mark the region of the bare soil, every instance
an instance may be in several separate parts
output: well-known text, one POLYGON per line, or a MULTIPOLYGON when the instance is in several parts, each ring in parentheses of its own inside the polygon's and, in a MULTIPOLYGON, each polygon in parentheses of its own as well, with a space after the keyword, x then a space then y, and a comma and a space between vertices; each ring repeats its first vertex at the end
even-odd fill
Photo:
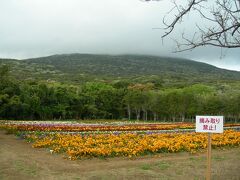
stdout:
MULTIPOLYGON (((52 180, 79 179, 90 179, 94 180, 103 179, 117 180, 124 179, 138 179, 142 180, 153 179, 167 179, 190 180, 205 179, 206 163, 206 151, 200 152, 196 154, 182 153, 167 153, 150 156, 139 157, 131 159, 127 158, 115 158, 101 159, 97 158, 72 161, 64 158, 64 155, 60 154, 51 154, 48 149, 33 149, 30 144, 20 139, 13 135, 6 135, 4 131, 0 131, 0 180, 17 180, 48 179, 52 180)), ((212 179, 221 180, 240 180, 240 148, 228 148, 226 149, 214 149, 212 152, 212 179)))

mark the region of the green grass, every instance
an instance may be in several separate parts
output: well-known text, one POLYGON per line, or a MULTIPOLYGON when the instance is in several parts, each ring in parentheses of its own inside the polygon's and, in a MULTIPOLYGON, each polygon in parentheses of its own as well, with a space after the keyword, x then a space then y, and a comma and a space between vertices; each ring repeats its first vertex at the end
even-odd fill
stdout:
POLYGON ((166 170, 170 168, 171 166, 172 165, 168 162, 163 161, 159 161, 159 162, 151 164, 147 163, 149 164, 143 164, 139 167, 143 170, 150 170, 155 169, 156 171, 156 169, 160 170, 158 169, 162 170, 166 170))
POLYGON ((206 158, 202 157, 190 157, 189 160, 193 161, 191 162, 196 162, 196 163, 204 161, 206 158))
POLYGON ((157 167, 161 170, 165 170, 171 167, 170 163, 163 161, 157 163, 157 167))
POLYGON ((144 170, 148 170, 152 169, 152 165, 150 164, 143 164, 142 166, 141 164, 141 169, 144 170))
POLYGON ((213 155, 212 160, 218 161, 222 161, 226 159, 224 156, 214 156, 213 155))
POLYGON ((37 173, 37 167, 33 165, 29 166, 27 165, 22 161, 19 160, 14 163, 14 167, 15 169, 23 174, 29 175, 31 176, 35 176, 37 173))

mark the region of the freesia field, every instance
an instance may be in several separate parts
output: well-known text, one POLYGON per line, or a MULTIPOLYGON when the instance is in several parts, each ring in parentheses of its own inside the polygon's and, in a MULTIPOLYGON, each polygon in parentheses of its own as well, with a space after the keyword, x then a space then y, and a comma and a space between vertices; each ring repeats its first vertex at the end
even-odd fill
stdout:
MULTIPOLYGON (((73 132, 102 131, 137 131, 158 130, 168 130, 189 129, 194 129, 196 124, 192 123, 183 123, 179 122, 175 123, 124 123, 120 122, 101 124, 98 123, 94 124, 64 122, 51 122, 31 121, 0 121, 0 128, 11 129, 22 131, 36 131, 53 132, 51 131, 58 132, 73 132)), ((228 123, 223 126, 226 127, 240 127, 240 123, 228 123)))
MULTIPOLYGON (((40 137, 35 135, 28 135, 27 138, 33 140, 33 147, 38 148, 48 148, 57 153, 61 152, 65 152, 67 156, 71 160, 84 157, 104 157, 127 156, 129 157, 153 153, 168 152, 179 152, 181 151, 196 152, 196 150, 205 149, 207 146, 207 138, 206 134, 194 133, 187 133, 183 134, 181 133, 159 134, 135 134, 127 133, 118 135, 112 134, 108 134, 88 135, 84 136, 82 135, 78 135, 60 134, 48 135, 44 137, 40 137)), ((240 145, 240 132, 230 130, 226 130, 223 134, 219 134, 213 135, 212 142, 213 147, 232 146, 236 146, 240 145)))
MULTIPOLYGON (((177 123, 165 124, 157 123, 147 124, 143 123, 127 124, 91 124, 69 123, 53 123, 13 122, 4 121, 0 123, 0 128, 15 132, 19 137, 23 138, 32 143, 32 147, 37 148, 48 148, 51 153, 63 153, 66 158, 73 160, 88 157, 114 157, 125 156, 129 157, 166 152, 178 152, 185 151, 193 153, 206 148, 207 146, 207 134, 203 133, 187 132, 179 132, 179 130, 186 129, 193 129, 195 124, 189 123, 177 123), (161 130, 173 130, 167 133, 161 130)), ((213 148, 220 147, 232 147, 240 145, 240 131, 229 129, 222 134, 213 134, 212 139, 212 144, 213 148)), ((239 124, 226 124, 225 126, 230 127, 239 126, 239 124)))
POLYGON ((23 124, 25 123, 18 124, 12 123, 14 124, 6 124, 1 126, 7 129, 13 129, 21 131, 38 131, 53 132, 51 131, 58 132, 74 132, 103 131, 137 131, 156 130, 164 130, 185 129, 193 129, 194 125, 190 123, 186 123, 166 124, 131 124, 111 125, 107 125, 91 124, 85 125, 87 124, 23 124))

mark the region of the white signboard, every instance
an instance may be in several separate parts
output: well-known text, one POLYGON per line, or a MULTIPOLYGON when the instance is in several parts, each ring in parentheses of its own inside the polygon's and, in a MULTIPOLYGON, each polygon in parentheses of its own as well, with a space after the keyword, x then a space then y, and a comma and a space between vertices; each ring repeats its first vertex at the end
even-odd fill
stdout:
POLYGON ((224 119, 223 116, 196 116, 196 132, 200 132, 215 133, 223 133, 223 123, 224 119))

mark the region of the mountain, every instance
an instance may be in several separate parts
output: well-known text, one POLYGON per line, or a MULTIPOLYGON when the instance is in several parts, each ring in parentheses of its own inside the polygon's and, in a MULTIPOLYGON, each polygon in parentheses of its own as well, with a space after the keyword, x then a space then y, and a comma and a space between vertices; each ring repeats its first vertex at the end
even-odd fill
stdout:
POLYGON ((78 83, 85 82, 91 80, 105 80, 128 79, 136 81, 149 81, 156 80, 165 82, 194 82, 228 80, 240 80, 240 72, 221 69, 211 65, 186 59, 153 56, 141 55, 107 55, 85 54, 64 54, 62 55, 55 55, 44 57, 23 60, 7 59, 0 59, 0 64, 9 64, 13 75, 20 79, 32 79, 43 80, 68 81, 78 83))

